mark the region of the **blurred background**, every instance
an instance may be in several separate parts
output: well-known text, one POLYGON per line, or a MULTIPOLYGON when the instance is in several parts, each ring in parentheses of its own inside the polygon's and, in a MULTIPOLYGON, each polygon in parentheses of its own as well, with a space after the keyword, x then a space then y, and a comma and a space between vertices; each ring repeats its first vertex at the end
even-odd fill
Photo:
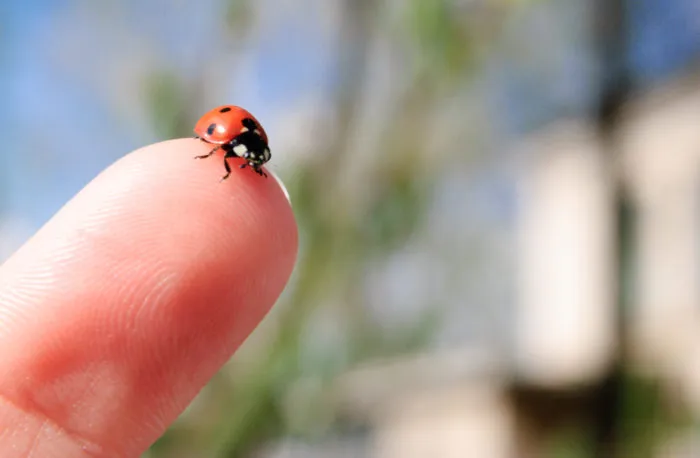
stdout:
POLYGON ((700 5, 694 0, 253 0, 148 1, 29 0, 0 3, 0 133, 5 147, 0 158, 0 256, 7 257, 95 175, 126 152, 152 142, 189 135, 199 115, 220 104, 241 104, 261 120, 271 139, 272 168, 287 185, 301 229, 301 252, 291 283, 263 325, 145 457, 376 458, 529 457, 699 457, 700 446, 700 246, 700 5))

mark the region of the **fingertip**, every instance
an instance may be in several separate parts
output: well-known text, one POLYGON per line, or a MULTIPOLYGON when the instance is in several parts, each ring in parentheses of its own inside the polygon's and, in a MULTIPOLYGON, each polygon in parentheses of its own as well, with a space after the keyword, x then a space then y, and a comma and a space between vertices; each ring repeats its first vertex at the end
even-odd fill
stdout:
POLYGON ((0 317, 13 317, 0 328, 0 350, 0 372, 0 395, 22 407, 48 416, 53 423, 111 449, 134 452, 150 444, 180 412, 261 321, 284 289, 296 261, 299 229, 282 183, 234 166, 230 178, 220 183, 224 168, 220 154, 201 161, 193 157, 208 153, 210 146, 196 139, 177 139, 151 145, 132 152, 108 168, 66 205, 39 233, 5 264, 0 272, 0 317))

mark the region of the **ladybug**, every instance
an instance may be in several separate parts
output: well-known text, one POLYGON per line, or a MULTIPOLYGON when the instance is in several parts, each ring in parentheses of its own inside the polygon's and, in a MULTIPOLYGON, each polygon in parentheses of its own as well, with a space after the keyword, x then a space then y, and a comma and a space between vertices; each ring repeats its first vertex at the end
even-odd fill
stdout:
POLYGON ((225 105, 213 109, 202 116, 194 127, 195 138, 216 146, 207 154, 194 157, 199 160, 210 157, 215 152, 220 149, 224 151, 224 165, 227 173, 220 180, 226 180, 232 172, 228 162, 229 158, 238 157, 243 158, 246 162, 239 166, 242 169, 248 166, 259 175, 267 178, 267 174, 262 169, 262 165, 269 161, 271 157, 267 135, 258 121, 246 110, 240 107, 231 105, 225 105))

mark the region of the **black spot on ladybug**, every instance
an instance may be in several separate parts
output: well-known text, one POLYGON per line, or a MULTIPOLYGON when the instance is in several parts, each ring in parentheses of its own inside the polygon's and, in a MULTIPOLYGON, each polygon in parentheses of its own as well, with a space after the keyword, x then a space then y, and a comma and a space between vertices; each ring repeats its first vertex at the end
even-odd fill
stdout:
POLYGON ((219 110, 220 113, 225 113, 231 111, 231 108, 229 107, 225 107, 219 110))
POLYGON ((213 123, 209 125, 207 129, 207 133, 208 135, 212 135, 214 132, 217 126, 215 123, 213 123))
POLYGON ((258 128, 254 120, 250 118, 246 118, 242 120, 242 125, 248 129, 252 131, 258 128))

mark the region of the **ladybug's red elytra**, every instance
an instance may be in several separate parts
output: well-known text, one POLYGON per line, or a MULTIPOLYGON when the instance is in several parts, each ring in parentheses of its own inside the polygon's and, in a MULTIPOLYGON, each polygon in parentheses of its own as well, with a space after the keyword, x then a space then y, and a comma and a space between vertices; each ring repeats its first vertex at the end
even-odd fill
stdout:
POLYGON ((224 151, 224 164, 227 173, 221 178, 222 182, 230 176, 231 169, 227 159, 235 157, 243 158, 246 162, 239 167, 242 169, 248 166, 258 174, 267 177, 266 173, 262 169, 262 165, 269 161, 271 156, 268 144, 268 138, 263 128, 254 116, 246 110, 240 107, 231 105, 225 105, 213 109, 202 116, 196 124, 194 130, 196 137, 207 143, 216 145, 208 154, 195 157, 199 159, 207 158, 220 149, 224 151))

